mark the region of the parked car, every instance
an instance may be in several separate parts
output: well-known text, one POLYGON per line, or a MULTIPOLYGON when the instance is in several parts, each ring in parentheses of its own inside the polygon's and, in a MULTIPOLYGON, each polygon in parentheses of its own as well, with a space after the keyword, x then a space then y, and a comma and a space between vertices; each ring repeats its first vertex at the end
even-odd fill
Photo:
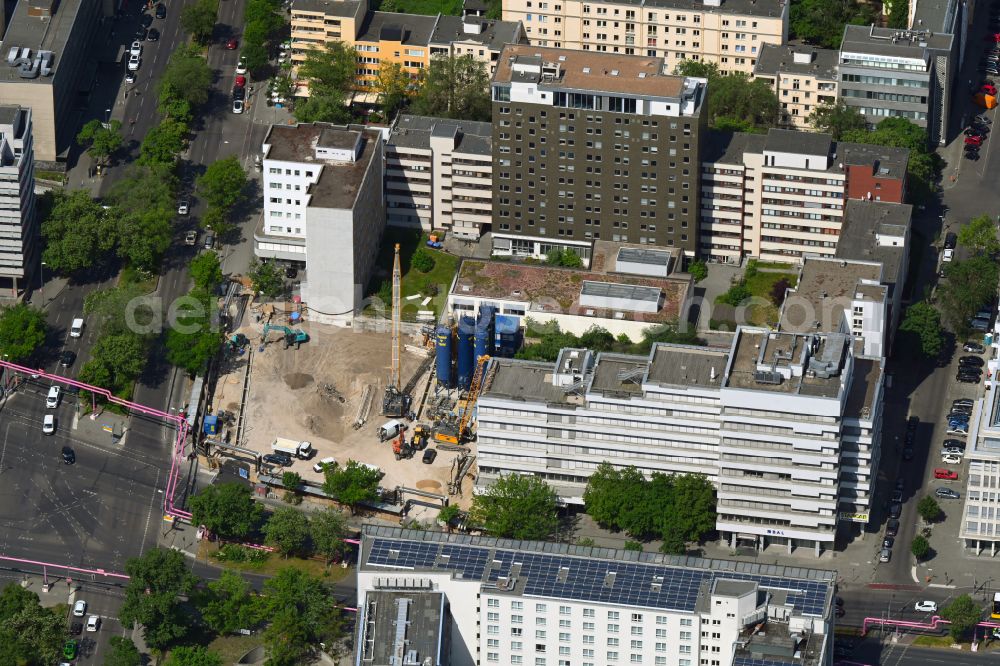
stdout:
POLYGON ((984 361, 981 357, 977 356, 962 356, 959 360, 960 365, 966 365, 978 367, 982 367, 984 365, 984 361))
POLYGON ((55 416, 51 414, 46 414, 43 418, 43 425, 42 430, 44 435, 50 435, 54 434, 55 430, 55 416))
POLYGON ((966 405, 970 407, 974 406, 974 400, 966 398, 960 399, 953 400, 953 406, 966 405))
POLYGON ((958 382, 967 383, 978 383, 980 379, 978 375, 963 374, 959 374, 956 378, 958 382))
POLYGON ((125 82, 129 84, 135 83, 137 75, 134 71, 127 71, 125 77, 125 82))
POLYGON ((101 622, 100 617, 96 615, 90 615, 87 620, 86 628, 88 632, 98 632, 101 622))
POLYGON ((141 64, 141 56, 133 54, 129 56, 127 67, 129 71, 137 71, 141 64))
POLYGON ((964 140, 965 145, 971 145, 978 146, 983 143, 983 138, 979 136, 967 136, 964 140))
POLYGON ((914 457, 914 451, 912 447, 905 447, 903 450, 902 456, 905 461, 911 461, 914 457))
POLYGON ((958 424, 949 424, 948 428, 946 431, 947 434, 951 434, 966 435, 968 432, 968 423, 962 424, 958 424))
POLYGON ((942 450, 942 455, 949 455, 956 456, 960 457, 964 455, 964 450, 960 448, 954 447, 949 447, 942 450))
POLYGON ((954 455, 946 454, 942 456, 942 463, 952 465, 956 465, 961 464, 961 457, 954 455))
MULTIPOLYGON (((977 161, 980 157, 978 151, 965 151, 963 155, 964 159, 972 161, 977 161)), ((945 252, 950 252, 949 250, 945 252)))
POLYGON ((157 19, 166 19, 166 6, 162 3, 158 3, 155 8, 155 15, 157 19))
POLYGON ((232 92, 232 96, 233 100, 245 100, 246 92, 246 88, 238 85, 233 88, 232 92))
POLYGON ((160 32, 154 28, 150 28, 146 36, 146 40, 150 42, 157 42, 160 36, 160 32))
POLYGON ((934 468, 934 479, 954 480, 958 480, 958 474, 954 471, 943 468, 934 468))
POLYGON ((936 612, 938 608, 937 603, 933 601, 926 600, 916 602, 914 606, 914 610, 918 612, 936 612))
POLYGON ((83 630, 83 624, 80 622, 72 622, 70 626, 70 634, 74 636, 81 635, 83 630))
POLYGON ((882 546, 884 548, 892 549, 894 542, 894 537, 888 536, 883 539, 882 546))
POLYGON ((890 517, 896 519, 900 518, 902 510, 902 505, 899 503, 894 503, 890 506, 889 513, 890 517))
POLYGON ((901 503, 903 500, 903 494, 902 490, 894 490, 891 497, 891 503, 901 503))
POLYGON ((943 441, 942 446, 946 448, 956 448, 964 450, 966 444, 960 440, 956 439, 947 439, 943 441))
POLYGON ((87 605, 87 601, 80 599, 82 600, 77 600, 74 604, 72 613, 76 617, 83 617, 86 613, 87 605))
POLYGON ((237 75, 234 81, 234 85, 238 87, 245 87, 247 83, 246 76, 242 75, 237 75))
POLYGON ((280 453, 270 453, 272 454, 267 454, 262 457, 263 462, 273 465, 287 467, 292 465, 292 459, 289 455, 280 453))
POLYGON ((946 249, 955 249, 957 246, 957 235, 953 232, 948 232, 945 236, 943 247, 946 249))
POLYGON ((246 60, 245 56, 240 56, 239 60, 236 67, 236 74, 247 74, 246 60))
POLYGON ((436 458, 437 454, 436 449, 431 449, 429 448, 424 451, 422 458, 422 462, 425 464, 432 464, 436 458))
POLYGON ((72 660, 76 658, 78 650, 78 644, 76 640, 72 639, 66 641, 63 647, 63 658, 67 660, 72 660))
POLYGON ((886 536, 893 537, 898 536, 898 532, 900 524, 899 519, 891 519, 887 521, 886 530, 886 536))
POLYGON ((244 104, 243 100, 239 99, 234 99, 232 106, 232 113, 237 114, 242 114, 244 109, 244 104))
POLYGON ((965 412, 953 412, 948 414, 947 420, 949 423, 956 422, 962 422, 967 423, 970 419, 970 415, 965 412))
POLYGON ((61 367, 66 368, 72 366, 76 359, 76 353, 71 350, 64 350, 60 356, 60 360, 59 363, 61 367))
POLYGON ((141 56, 143 47, 142 46, 142 42, 138 40, 132 42, 129 51, 130 55, 141 56))
POLYGON ((236 50, 238 47, 238 40, 235 38, 230 38, 225 44, 226 50, 236 50))
POLYGON ((935 491, 935 496, 939 498, 946 499, 960 499, 961 495, 957 491, 947 488, 937 488, 935 491))
POLYGON ((189 202, 186 198, 179 201, 177 211, 178 215, 189 215, 189 202))
POLYGON ((883 548, 880 553, 879 557, 879 561, 883 563, 887 563, 891 561, 892 554, 891 550, 887 548, 883 548))
POLYGON ((198 237, 198 230, 191 230, 186 233, 185 238, 185 245, 191 246, 196 245, 198 237))

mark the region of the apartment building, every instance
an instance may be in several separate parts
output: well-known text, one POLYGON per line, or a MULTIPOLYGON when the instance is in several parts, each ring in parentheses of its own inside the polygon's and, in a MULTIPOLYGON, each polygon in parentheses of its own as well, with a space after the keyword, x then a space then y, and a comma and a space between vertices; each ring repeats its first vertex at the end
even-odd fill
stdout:
POLYGON ((789 3, 782 0, 644 0, 635 3, 621 0, 513 0, 504 2, 503 19, 523 22, 526 35, 532 45, 662 58, 672 71, 682 60, 688 59, 716 63, 722 71, 752 73, 764 44, 780 45, 787 42, 789 3))
POLYGON ((697 253, 700 143, 706 120, 706 80, 669 75, 665 59, 516 45, 505 47, 492 83, 495 200, 493 210, 493 252, 502 255, 542 257, 554 246, 571 249, 589 263, 591 243, 598 240, 678 247, 689 257, 697 253))
POLYGON ((857 109, 874 126, 885 117, 903 117, 928 130, 929 143, 936 145, 947 140, 952 81, 959 63, 956 38, 951 34, 926 30, 899 30, 869 26, 846 25, 840 52, 840 97, 847 105, 857 109))
POLYGON ((357 126, 340 126, 324 123, 271 126, 263 144, 264 212, 254 234, 254 251, 257 258, 278 260, 303 269, 300 298, 310 309, 310 319, 337 323, 349 320, 362 305, 363 291, 371 274, 386 220, 383 186, 383 144, 381 131, 357 126))
POLYGON ((477 240, 490 226, 492 219, 493 191, 492 160, 492 128, 490 123, 456 120, 400 114, 390 128, 385 147, 385 163, 387 223, 393 226, 419 228, 425 231, 442 230, 464 239, 477 240))
POLYGON ((0 106, 0 299, 7 297, 16 298, 25 290, 40 261, 34 185, 34 157, 32 127, 32 109, 14 106, 0 106))
POLYGON ((365 90, 374 86, 381 63, 397 63, 414 79, 429 65, 433 55, 468 55, 485 64, 491 74, 504 45, 526 41, 521 26, 518 22, 489 20, 473 11, 465 12, 462 17, 437 15, 433 16, 372 11, 368 0, 293 0, 291 8, 291 61, 296 65, 304 61, 308 50, 333 42, 341 42, 357 50, 358 59, 357 82, 361 94, 357 101, 375 101, 374 94, 364 95, 365 90))
POLYGON ((908 150, 832 141, 830 135, 773 129, 764 135, 709 133, 702 165, 702 178, 700 255, 710 261, 738 264, 745 256, 778 261, 800 261, 806 254, 833 257, 841 235, 846 201, 852 198, 899 203, 904 200, 908 150))
POLYGON ((839 53, 833 50, 802 46, 765 44, 762 48, 753 73, 753 77, 768 82, 780 102, 781 108, 781 123, 783 127, 801 130, 812 129, 808 118, 817 107, 823 104, 837 102, 838 78, 837 68, 839 53))
MULTIPOLYGON (((963 508, 959 536, 964 542, 965 547, 977 555, 987 553, 993 558, 1000 550, 1000 389, 995 379, 1000 368, 1000 359, 990 358, 987 365, 988 372, 985 393, 975 403, 966 440, 967 446, 965 457, 968 461, 968 477, 961 480, 965 483, 963 508)), ((991 352, 996 348, 995 344, 988 347, 991 352)), ((948 467, 936 461, 935 466, 948 467)))
POLYGON ((832 660, 836 572, 797 567, 681 557, 551 543, 518 541, 367 525, 363 529, 358 559, 356 665, 435 664, 458 666, 485 664, 588 666, 623 663, 657 666, 823 666, 832 660))

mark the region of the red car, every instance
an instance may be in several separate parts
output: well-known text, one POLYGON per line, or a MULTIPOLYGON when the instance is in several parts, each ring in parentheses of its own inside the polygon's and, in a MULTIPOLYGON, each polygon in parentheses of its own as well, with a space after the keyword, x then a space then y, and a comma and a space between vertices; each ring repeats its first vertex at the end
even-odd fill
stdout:
POLYGON ((235 87, 246 87, 246 77, 243 75, 237 75, 235 78, 235 87))
POLYGON ((934 468, 934 479, 954 480, 958 480, 958 474, 955 472, 947 469, 941 468, 934 468))
POLYGON ((965 145, 981 146, 983 142, 982 136, 967 136, 964 141, 965 145))
POLYGON ((997 88, 992 85, 986 84, 982 86, 981 91, 982 92, 988 95, 994 96, 997 95, 997 88))
POLYGON ((234 38, 230 38, 226 43, 226 49, 230 50, 234 50, 238 48, 238 41, 234 38))

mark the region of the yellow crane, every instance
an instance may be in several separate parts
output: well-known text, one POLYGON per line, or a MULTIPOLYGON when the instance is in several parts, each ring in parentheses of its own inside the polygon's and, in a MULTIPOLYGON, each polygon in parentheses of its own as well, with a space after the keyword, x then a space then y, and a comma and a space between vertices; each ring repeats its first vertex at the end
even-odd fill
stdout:
POLYGON ((462 444, 468 441, 469 427, 479 395, 489 379, 486 374, 490 359, 490 355, 484 355, 479 358, 461 417, 456 425, 452 423, 442 423, 435 428, 434 439, 439 442, 454 444, 462 444))

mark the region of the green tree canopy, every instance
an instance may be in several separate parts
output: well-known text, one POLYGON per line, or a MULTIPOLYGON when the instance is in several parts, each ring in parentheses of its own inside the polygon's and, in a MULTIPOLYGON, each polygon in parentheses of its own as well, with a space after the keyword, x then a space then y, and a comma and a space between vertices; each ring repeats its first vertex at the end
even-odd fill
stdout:
POLYGON ((484 492, 474 496, 469 519, 494 536, 528 540, 546 540, 553 536, 559 528, 558 507, 558 498, 554 490, 537 476, 512 474, 501 476, 484 492))
POLYGON ((830 49, 839 49, 843 36, 845 24, 868 25, 876 21, 875 11, 871 5, 852 0, 800 0, 790 5, 790 27, 794 37, 815 45, 830 49))
POLYGON ((927 539, 921 535, 917 535, 911 542, 910 550, 914 557, 919 561, 925 559, 930 552, 930 545, 927 539))
POLYGON ((0 593, 0 666, 47 666, 60 661, 61 648, 65 633, 65 619, 52 609, 41 606, 38 595, 23 588, 15 583, 9 583, 0 593))
POLYGON ((293 113, 297 122, 304 123, 320 122, 345 123, 351 121, 351 113, 345 102, 345 98, 331 95, 315 95, 311 94, 308 98, 297 100, 294 106, 293 113))
POLYGON ((149 131, 140 145, 140 154, 136 164, 151 167, 173 166, 186 145, 188 130, 187 125, 173 118, 167 117, 149 131))
POLYGON ((207 591, 199 605, 204 621, 211 630, 221 635, 232 634, 242 629, 250 629, 261 623, 262 617, 256 595, 248 582, 238 572, 223 570, 218 579, 207 584, 207 591))
POLYGON ((697 260, 690 263, 688 267, 688 272, 691 276, 694 282, 698 283, 704 280, 708 275, 708 269, 706 263, 701 260, 697 260))
POLYGON ((268 651, 270 666, 295 666, 310 662, 315 655, 315 646, 322 642, 329 647, 335 645, 343 638, 344 622, 331 592, 320 579, 296 569, 283 568, 274 577, 266 581, 261 599, 264 617, 268 618, 270 623, 264 632, 264 641, 268 651))
POLYGON ((400 108, 406 103, 412 83, 409 75, 398 62, 386 62, 380 65, 375 81, 374 90, 377 94, 381 110, 386 122, 390 122, 400 108))
POLYGON ((107 389, 116 395, 130 394, 133 382, 139 377, 147 362, 147 343, 142 337, 130 331, 103 334, 93 346, 90 359, 81 369, 78 377, 79 381, 107 389))
POLYGON ((223 658, 217 653, 213 652, 202 646, 181 646, 171 650, 169 656, 165 662, 165 666, 223 666, 223 658))
POLYGON ((919 515, 927 522, 934 522, 938 520, 942 513, 941 507, 934 497, 929 495, 924 497, 918 502, 917 509, 919 515))
POLYGON ((120 636, 112 636, 109 641, 109 651, 104 658, 103 666, 142 666, 143 662, 143 657, 131 639, 120 636))
POLYGON ((77 136, 77 143, 86 149, 87 153, 99 164, 106 164, 109 157, 122 146, 123 140, 121 133, 121 122, 116 120, 110 121, 107 125, 94 118, 83 126, 77 136))
POLYGON ((295 102, 293 113, 298 122, 345 122, 350 120, 350 112, 347 105, 347 101, 353 88, 356 74, 356 55, 354 49, 341 42, 329 42, 322 48, 316 47, 307 51, 305 60, 299 65, 298 74, 299 80, 308 80, 309 98, 295 102))
POLYGON ((284 288, 284 283, 281 272, 274 262, 264 261, 262 262, 254 259, 251 263, 248 273, 254 291, 262 293, 270 297, 276 296, 282 292, 284 288))
POLYGON ((981 619, 983 614, 982 609, 976 605, 969 594, 961 594, 950 604, 941 609, 940 615, 951 622, 949 629, 951 635, 957 642, 967 636, 981 619))
POLYGON ((248 536, 260 523, 262 512, 260 505, 254 501, 250 488, 242 484, 234 482, 210 485, 190 499, 190 508, 193 514, 192 522, 204 526, 213 533, 225 539, 238 539, 248 536))
POLYGON ((938 299, 945 319, 953 330, 963 333, 969 329, 969 321, 979 309, 993 298, 1000 272, 996 263, 988 255, 978 255, 967 260, 951 262, 944 267, 946 279, 938 289, 938 299))
POLYGON ((185 101, 193 108, 199 107, 208 101, 213 77, 212 71, 198 46, 177 46, 171 54, 167 66, 160 78, 159 97, 161 104, 166 100, 177 99, 185 101))
POLYGON ((205 171, 196 181, 196 190, 198 195, 211 207, 219 209, 226 214, 246 197, 245 191, 248 183, 246 173, 235 155, 217 160, 208 166, 205 171))
POLYGON ((19 303, 9 306, 0 306, 0 356, 12 362, 19 363, 29 360, 44 345, 47 332, 47 326, 45 316, 42 312, 23 303, 19 303))
POLYGON ((930 150, 925 129, 904 118, 890 117, 883 119, 873 131, 860 129, 843 132, 842 141, 862 143, 910 149, 910 154, 907 168, 909 199, 917 202, 926 200, 933 188, 941 169, 943 162, 937 153, 930 150))
POLYGON ((997 224, 989 214, 983 214, 972 219, 960 229, 957 235, 959 243, 970 248, 973 252, 991 255, 995 255, 1000 248, 1000 242, 997 237, 997 224))
POLYGON ((913 351, 919 350, 925 356, 929 358, 936 358, 944 348, 945 341, 940 319, 940 314, 936 308, 925 301, 920 301, 910 306, 906 311, 905 317, 900 325, 899 330, 912 338, 917 344, 909 344, 905 347, 913 351))
POLYGON ((489 87, 489 76, 485 65, 468 55, 434 55, 427 69, 423 71, 411 104, 411 110, 414 114, 449 118, 490 122, 492 114, 492 105, 489 87))
POLYGON ((331 506, 323 510, 312 514, 309 521, 309 527, 311 540, 316 553, 323 556, 328 563, 348 550, 348 545, 343 541, 349 533, 346 516, 331 506))
MULTIPOLYGON (((195 376, 204 370, 209 360, 219 351, 223 338, 223 332, 213 320, 212 315, 215 306, 213 297, 203 290, 196 289, 187 295, 187 300, 176 308, 176 320, 168 322, 164 345, 167 351, 167 359, 171 364, 184 369, 190 376, 195 376)), ((200 256, 215 255, 215 253, 206 253, 200 256)))
POLYGON ((72 273, 99 263, 115 249, 117 242, 115 218, 83 190, 68 191, 55 194, 47 215, 41 224, 41 233, 45 243, 42 259, 52 270, 61 273, 72 273))
POLYGON ((223 276, 218 255, 213 252, 206 252, 199 255, 189 262, 188 272, 194 284, 194 289, 210 293, 214 293, 223 282, 223 276))
POLYGON ((862 132, 867 130, 867 120, 853 107, 849 107, 842 101, 828 102, 817 105, 807 120, 813 128, 819 131, 831 134, 834 140, 840 140, 843 135, 852 132, 862 132))
POLYGON ((708 115, 710 127, 722 131, 737 131, 760 132, 776 125, 779 119, 780 105, 772 89, 763 80, 753 79, 743 73, 722 74, 715 63, 690 60, 682 60, 675 68, 675 73, 685 76, 699 77, 708 79, 708 115))
POLYGON ((180 22, 183 29, 199 44, 205 45, 211 42, 218 13, 219 0, 198 0, 193 4, 186 5, 181 9, 180 22))
POLYGON ((561 248, 553 248, 546 254, 546 263, 550 265, 574 268, 581 268, 583 264, 582 260, 578 254, 572 250, 561 248))
POLYGON ((121 333, 129 333, 129 327, 126 314, 132 311, 137 323, 144 325, 150 323, 152 301, 146 301, 147 306, 138 309, 136 299, 140 299, 144 296, 143 291, 137 284, 120 284, 119 286, 90 292, 85 298, 84 305, 84 314, 88 315, 91 326, 98 328, 102 334, 121 333))
POLYGON ((326 467, 323 488, 324 492, 349 507, 352 513, 361 502, 377 500, 378 496, 377 490, 381 475, 379 471, 362 466, 355 461, 349 460, 346 466, 332 465, 326 467))
POLYGON ((119 619, 123 626, 129 627, 137 623, 142 626, 145 643, 155 649, 164 650, 186 635, 190 628, 191 616, 180 607, 178 597, 192 592, 196 577, 189 571, 184 555, 176 550, 157 548, 145 552, 141 557, 127 560, 125 568, 130 579, 125 589, 125 597, 119 611, 119 619))
POLYGON ((269 517, 263 528, 266 543, 274 547, 285 557, 303 552, 309 536, 309 521, 303 512, 292 507, 280 507, 269 517))

